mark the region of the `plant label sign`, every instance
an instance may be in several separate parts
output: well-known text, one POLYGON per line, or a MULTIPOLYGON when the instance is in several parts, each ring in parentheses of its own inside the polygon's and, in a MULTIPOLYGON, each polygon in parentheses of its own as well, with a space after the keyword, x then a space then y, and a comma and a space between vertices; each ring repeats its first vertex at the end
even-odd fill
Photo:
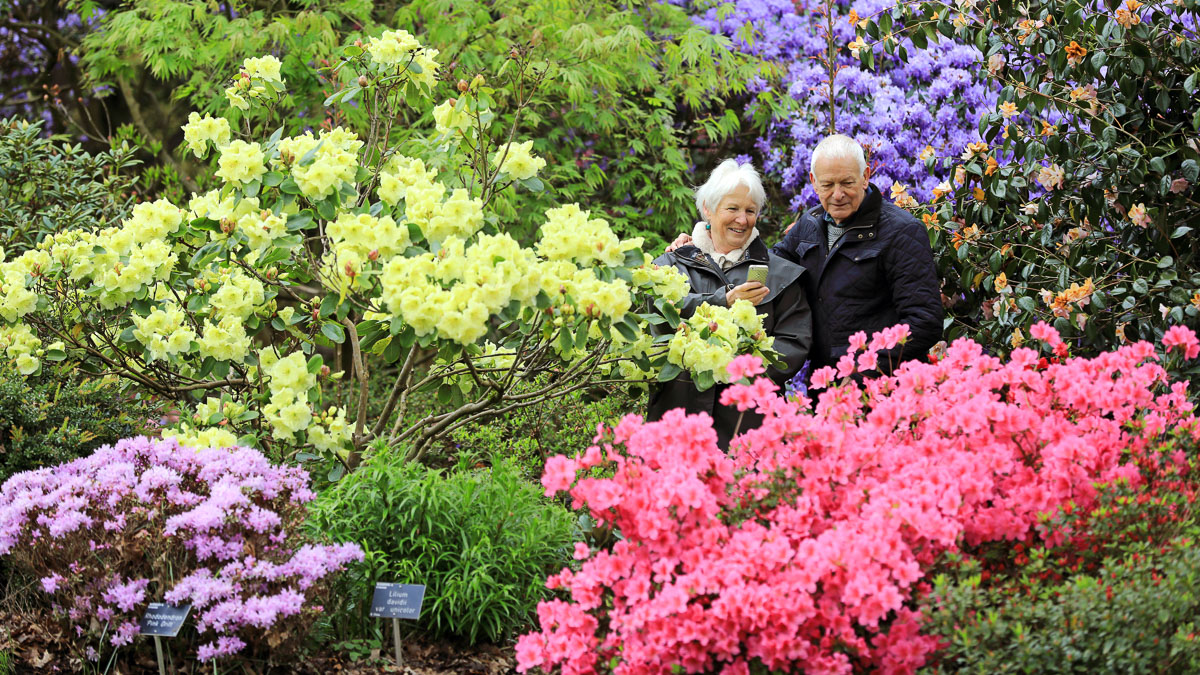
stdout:
POLYGON ((374 617, 400 619, 418 619, 420 614, 426 586, 422 584, 406 584, 378 582, 375 587, 371 608, 370 615, 374 617))
POLYGON ((140 619, 139 624, 141 634, 147 636, 175 637, 185 622, 190 610, 190 604, 176 607, 163 603, 150 603, 146 611, 140 619))

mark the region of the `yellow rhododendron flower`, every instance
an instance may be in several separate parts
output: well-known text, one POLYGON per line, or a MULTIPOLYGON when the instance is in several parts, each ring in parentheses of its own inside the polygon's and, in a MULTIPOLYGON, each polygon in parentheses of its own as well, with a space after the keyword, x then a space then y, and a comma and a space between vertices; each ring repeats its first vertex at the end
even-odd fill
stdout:
POLYGON ((216 175, 226 181, 241 186, 258 180, 267 171, 264 162, 264 154, 259 143, 249 143, 239 140, 235 140, 223 148, 218 162, 219 168, 216 175))
POLYGON ((493 166, 497 166, 501 172, 506 173, 513 179, 522 180, 534 177, 546 164, 545 160, 532 154, 533 141, 527 141, 523 143, 511 143, 498 150, 492 157, 493 166))

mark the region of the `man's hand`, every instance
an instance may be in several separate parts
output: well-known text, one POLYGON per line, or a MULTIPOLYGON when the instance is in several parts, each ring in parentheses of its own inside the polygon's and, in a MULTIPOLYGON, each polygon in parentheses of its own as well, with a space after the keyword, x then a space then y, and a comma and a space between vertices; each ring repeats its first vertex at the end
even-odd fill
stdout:
POLYGON ((734 302, 740 299, 746 300, 756 306, 762 302, 768 295, 769 289, 761 283, 756 281, 750 281, 735 287, 726 293, 727 306, 732 306, 734 302))
POLYGON ((680 247, 688 245, 692 243, 692 237, 687 234, 681 234, 667 247, 665 252, 672 252, 680 247))

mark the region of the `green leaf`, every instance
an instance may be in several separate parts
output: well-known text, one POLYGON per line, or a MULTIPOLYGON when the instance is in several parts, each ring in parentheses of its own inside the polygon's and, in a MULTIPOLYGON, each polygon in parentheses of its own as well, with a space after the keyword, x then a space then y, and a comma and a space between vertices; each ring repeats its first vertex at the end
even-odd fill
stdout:
POLYGON ((323 357, 319 354, 315 354, 307 361, 307 372, 311 374, 316 374, 320 371, 324 364, 323 361, 323 357))
POLYGON ((560 330, 558 337, 559 346, 561 351, 564 353, 569 353, 573 350, 574 342, 571 333, 568 327, 565 324, 560 330))
POLYGON ((667 363, 659 374, 657 379, 661 382, 665 382, 673 380, 679 376, 683 372, 680 367, 672 363, 667 363))
POLYGON ((345 330, 340 324, 329 322, 322 324, 321 330, 322 334, 329 338, 333 343, 342 344, 345 339, 345 330))

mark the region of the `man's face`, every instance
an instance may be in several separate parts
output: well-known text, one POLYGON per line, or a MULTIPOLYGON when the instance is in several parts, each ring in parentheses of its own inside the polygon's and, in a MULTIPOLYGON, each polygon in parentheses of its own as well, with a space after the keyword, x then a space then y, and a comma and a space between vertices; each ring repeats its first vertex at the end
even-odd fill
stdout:
POLYGON ((856 160, 850 158, 820 157, 812 168, 809 177, 820 202, 825 210, 838 224, 849 218, 859 209, 868 188, 870 168, 858 173, 856 160))

